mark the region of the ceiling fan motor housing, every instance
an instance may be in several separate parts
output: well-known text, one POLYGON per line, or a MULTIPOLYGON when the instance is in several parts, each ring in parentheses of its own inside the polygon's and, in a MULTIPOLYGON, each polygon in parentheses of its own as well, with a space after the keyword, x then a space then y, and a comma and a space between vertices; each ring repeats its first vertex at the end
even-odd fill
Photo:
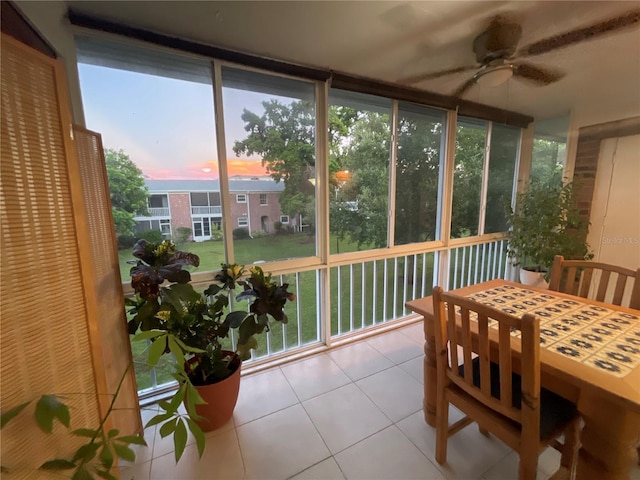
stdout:
POLYGON ((486 31, 481 34, 474 39, 473 46, 477 61, 484 65, 496 59, 501 59, 510 57, 515 53, 522 34, 522 29, 519 24, 511 23, 504 24, 495 19, 486 31))

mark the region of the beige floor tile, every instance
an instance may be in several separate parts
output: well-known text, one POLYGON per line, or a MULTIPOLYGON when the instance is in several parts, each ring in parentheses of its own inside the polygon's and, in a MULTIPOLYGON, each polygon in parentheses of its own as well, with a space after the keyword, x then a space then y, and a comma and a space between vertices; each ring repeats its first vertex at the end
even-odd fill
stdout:
POLYGON ((399 365, 402 369, 408 373, 420 383, 424 385, 424 360, 423 356, 419 356, 412 359, 399 365))
MULTIPOLYGON (((507 455, 511 450, 503 443, 494 437, 486 437, 479 432, 475 424, 470 425, 448 439, 447 463, 443 465, 437 464, 435 457, 435 429, 427 425, 424 420, 423 412, 421 411, 401 421, 397 425, 405 434, 444 474, 447 479, 478 479, 482 473, 488 470, 507 455)), ((452 407, 448 422, 452 423, 463 417, 457 409, 452 407)))
POLYGON ((335 458, 347 480, 363 479, 372 480, 376 479, 393 480, 407 479, 416 480, 420 479, 433 480, 443 478, 438 470, 403 434, 396 426, 390 426, 336 455, 335 458))
POLYGON ((398 333, 399 332, 407 336, 414 341, 424 344, 424 325, 422 319, 412 325, 398 329, 398 333))
POLYGON ((341 369, 349 376, 351 380, 355 381, 393 366, 393 363, 381 353, 366 342, 360 342, 346 346, 333 350, 328 354, 341 369))
POLYGON ((298 362, 281 367, 282 371, 297 395, 300 401, 304 401, 342 386, 350 383, 350 379, 330 357, 324 353, 298 362))
MULTIPOLYGON (((482 480, 508 480, 517 478, 519 457, 517 453, 513 451, 482 475, 482 480)), ((545 480, 549 476, 539 467, 536 476, 536 480, 545 480)))
POLYGON ((302 404, 330 450, 334 454, 383 429, 391 424, 390 420, 355 385, 351 384, 328 393, 314 398, 302 404))
POLYGON ((201 480, 205 478, 212 478, 222 480, 241 480, 244 476, 244 467, 236 433, 234 429, 227 429, 222 431, 207 433, 207 443, 202 458, 199 458, 196 445, 192 444, 187 447, 180 461, 176 465, 173 453, 154 459, 151 465, 151 480, 201 480))
POLYGON ((283 480, 295 475, 325 459, 330 457, 330 453, 301 404, 290 407, 236 428, 246 470, 246 479, 265 479, 283 480))
POLYGON ((334 458, 331 457, 311 467, 297 475, 291 478, 291 480, 344 480, 344 476, 334 458))
POLYGON ((418 356, 424 355, 423 342, 421 343, 410 338, 408 336, 397 331, 392 331, 387 333, 373 337, 367 340, 368 344, 385 355, 390 360, 397 365, 407 361, 418 356))
POLYGON ((135 464, 121 465, 120 468, 120 480, 151 480, 150 474, 151 466, 151 461, 147 461, 145 462, 140 462, 135 464))
POLYGON ((392 421, 396 422, 422 409, 424 394, 423 386, 413 377, 399 367, 395 366, 391 368, 357 381, 356 384, 392 421))
POLYGON ((242 377, 240 384, 240 391, 237 405, 234 411, 234 422, 238 426, 298 403, 298 399, 293 390, 280 369, 276 368, 262 373, 242 377))

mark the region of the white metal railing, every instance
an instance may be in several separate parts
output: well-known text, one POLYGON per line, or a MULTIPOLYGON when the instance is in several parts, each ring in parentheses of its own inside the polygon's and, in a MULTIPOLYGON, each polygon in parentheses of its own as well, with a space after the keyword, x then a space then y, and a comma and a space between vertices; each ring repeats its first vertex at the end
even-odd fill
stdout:
POLYGON ((222 206, 192 206, 191 211, 192 215, 222 215, 222 206))
POLYGON ((170 211, 169 207, 157 207, 155 208, 148 208, 148 211, 151 217, 170 217, 170 211))
POLYGON ((454 289, 498 278, 508 278, 509 263, 507 259, 507 240, 503 238, 492 241, 471 245, 465 245, 453 248, 449 252, 449 274, 448 289, 454 289))
MULTIPOLYGON (((258 336, 259 348, 246 363, 270 361, 275 357, 291 354, 310 345, 322 345, 323 330, 321 310, 329 305, 327 316, 330 323, 330 336, 324 341, 328 346, 335 339, 360 330, 369 329, 408 316, 411 312, 404 307, 407 301, 430 295, 435 284, 446 285, 451 289, 497 278, 507 278, 508 266, 506 255, 506 240, 503 235, 485 240, 476 238, 467 242, 459 238, 454 246, 438 248, 431 251, 405 254, 393 256, 383 250, 369 258, 362 258, 362 252, 357 252, 353 261, 341 256, 340 261, 327 267, 311 268, 304 271, 278 271, 273 277, 281 283, 288 283, 290 292, 295 293, 297 301, 288 303, 285 311, 288 317, 288 324, 272 323, 271 330, 265 335, 258 336), (329 278, 328 299, 323 301, 319 296, 322 271, 327 268, 329 278)), ((151 388, 140 392, 140 398, 157 393, 163 386, 158 384, 156 374, 151 372, 151 388)), ((210 281, 193 279, 194 287, 204 289, 210 281)), ((233 331, 229 345, 236 345, 233 331)), ((248 308, 238 304, 235 308, 248 308)))

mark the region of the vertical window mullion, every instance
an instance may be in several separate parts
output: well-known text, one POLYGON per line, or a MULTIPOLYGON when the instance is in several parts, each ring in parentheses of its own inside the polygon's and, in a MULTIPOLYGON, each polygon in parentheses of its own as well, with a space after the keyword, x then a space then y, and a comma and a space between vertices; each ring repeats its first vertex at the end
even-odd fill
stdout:
POLYGON ((395 230, 395 215, 396 193, 396 172, 397 152, 398 130, 398 100, 393 100, 392 105, 391 126, 390 131, 391 135, 390 148, 389 179, 388 221, 387 246, 391 248, 394 244, 395 230))
POLYGON ((489 122, 487 129, 485 144, 485 152, 483 166, 482 178, 481 199, 479 219, 478 230, 478 235, 484 235, 487 203, 487 195, 488 189, 491 145, 491 139, 493 127, 493 122, 489 122))
POLYGON ((222 71, 220 63, 214 60, 212 63, 213 71, 213 90, 216 136, 219 171, 219 183, 221 199, 222 213, 223 241, 226 261, 233 264, 235 257, 232 236, 233 229, 230 203, 231 199, 229 189, 226 149, 226 138, 225 133, 222 88, 222 71))

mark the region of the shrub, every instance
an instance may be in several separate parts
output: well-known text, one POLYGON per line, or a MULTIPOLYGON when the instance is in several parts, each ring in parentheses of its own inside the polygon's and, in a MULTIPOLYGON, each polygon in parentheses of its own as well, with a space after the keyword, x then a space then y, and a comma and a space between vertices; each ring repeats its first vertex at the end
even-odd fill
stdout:
POLYGON ((161 243, 163 240, 163 236, 161 231, 159 230, 149 230, 144 232, 143 232, 138 235, 139 239, 144 239, 151 243, 161 243))
POLYGON ((222 241, 224 236, 223 233, 222 229, 220 227, 216 225, 212 225, 211 236, 211 240, 214 241, 222 241))
POLYGON ((235 240, 246 239, 250 238, 249 232, 248 228, 240 227, 233 230, 233 239, 235 240))
POLYGON ((175 244, 179 246, 179 245, 183 245, 188 242, 191 236, 192 231, 191 228, 187 227, 178 227, 176 228, 175 239, 175 244))
POLYGON ((131 235, 119 235, 117 238, 117 245, 119 250, 126 249, 130 249, 133 247, 137 240, 136 240, 135 236, 131 235))

